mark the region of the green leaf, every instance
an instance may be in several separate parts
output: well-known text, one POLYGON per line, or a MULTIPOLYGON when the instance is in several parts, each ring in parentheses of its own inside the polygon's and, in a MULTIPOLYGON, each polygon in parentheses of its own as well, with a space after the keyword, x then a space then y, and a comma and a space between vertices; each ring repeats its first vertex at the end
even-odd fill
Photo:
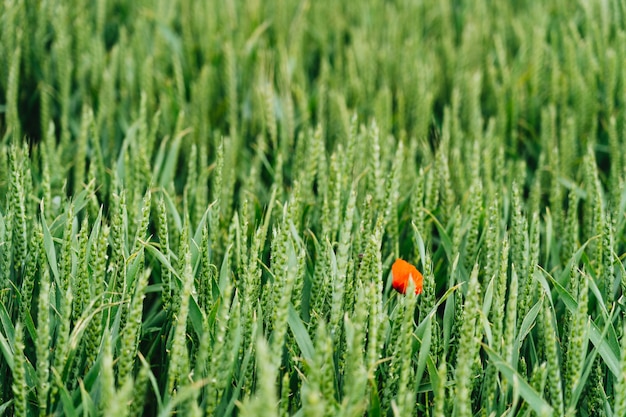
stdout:
MULTIPOLYGON (((436 314, 439 307, 442 304, 456 291, 464 284, 460 283, 448 289, 444 294, 427 314, 429 316, 433 316, 436 314)), ((418 334, 423 334, 424 330, 423 328, 426 324, 426 319, 423 319, 420 323, 415 331, 417 335, 418 334)))
POLYGON ((536 318, 540 311, 543 304, 543 298, 540 298, 535 304, 528 312, 524 318, 521 325, 514 343, 515 345, 512 358, 512 366, 517 364, 519 352, 521 348, 523 342, 532 329, 536 324, 536 318))
POLYGON ((171 138, 171 136, 167 135, 160 141, 159 148, 152 164, 152 178, 151 182, 154 184, 160 184, 159 177, 163 163, 166 153, 168 153, 167 149, 171 138))
POLYGON ((174 177, 176 173, 176 168, 180 146, 182 140, 187 134, 191 132, 189 129, 180 132, 175 136, 172 142, 166 157, 165 162, 160 174, 160 179, 158 183, 159 186, 164 189, 172 182, 174 177))
POLYGON ((218 283, 221 294, 224 294, 226 287, 229 283, 231 281, 230 276, 230 265, 229 261, 230 257, 230 251, 233 245, 229 245, 226 249, 223 260, 220 270, 219 275, 219 279, 218 283))
POLYGON ((55 368, 51 368, 52 374, 54 375, 55 383, 59 392, 60 397, 63 408, 63 415, 70 417, 78 417, 78 412, 74 406, 72 398, 64 384, 63 380, 55 368))
POLYGON ((5 414, 9 408, 13 403, 13 401, 12 399, 0 405, 0 415, 7 415, 9 414, 5 414))
POLYGON ((425 254, 425 245, 422 237, 418 229, 416 223, 412 222, 413 231, 414 231, 413 235, 417 246, 421 261, 426 259, 425 254))
POLYGON ((307 361, 311 362, 315 354, 313 344, 304 324, 301 319, 298 313, 296 312, 292 303, 289 304, 288 319, 288 323, 300 350, 307 361))
POLYGON ((547 401, 529 385, 519 373, 508 364, 488 346, 483 343, 483 347, 489 356, 493 364, 504 377, 508 380, 510 384, 518 389, 520 394, 531 408, 540 416, 544 416, 553 415, 554 411, 547 401))
POLYGON ((452 261, 454 259, 453 246, 452 241, 449 236, 445 228, 439 221, 431 212, 426 212, 432 219, 436 227, 438 232, 441 245, 444 249, 448 262, 452 261))
POLYGON ((197 243, 202 241, 202 236, 203 228, 205 227, 208 216, 212 209, 215 205, 215 201, 208 206, 200 220, 196 228, 196 230, 192 239, 192 244, 190 245, 191 257, 191 263, 195 270, 201 259, 200 258, 200 247, 197 243))
POLYGON ((13 350, 9 341, 1 331, 0 334, 0 348, 7 364, 12 371, 14 366, 13 350))
POLYGON ((53 239, 50 230, 47 225, 45 218, 43 214, 41 214, 40 221, 42 226, 44 243, 44 249, 47 256, 47 260, 56 281, 60 280, 59 279, 59 274, 57 265, 56 252, 53 239))
POLYGON ((381 417, 382 413, 379 394, 378 389, 376 385, 376 381, 369 379, 370 387, 370 397, 368 415, 370 417, 381 417))
POLYGON ((150 254, 151 254, 160 262, 162 266, 169 270, 172 273, 173 277, 177 278, 180 283, 180 278, 178 274, 171 264, 162 252, 157 248, 153 242, 145 242, 140 240, 140 242, 150 254))
POLYGON ((0 334, 1 334, 7 337, 11 347, 11 353, 13 350, 13 343, 15 339, 15 328, 12 320, 4 304, 0 303, 0 323, 2 327, 0 334))
POLYGON ((164 190, 162 191, 163 199, 165 204, 168 209, 169 214, 172 218, 176 227, 176 230, 180 232, 182 229, 182 222, 181 217, 178 211, 174 202, 167 192, 164 190))
POLYGON ((425 320, 427 323, 422 328, 425 330, 419 333, 416 332, 414 335, 420 343, 420 348, 419 353, 417 359, 417 365, 415 375, 415 384, 419 385, 423 376, 426 366, 429 355, 432 339, 432 315, 428 315, 425 320))

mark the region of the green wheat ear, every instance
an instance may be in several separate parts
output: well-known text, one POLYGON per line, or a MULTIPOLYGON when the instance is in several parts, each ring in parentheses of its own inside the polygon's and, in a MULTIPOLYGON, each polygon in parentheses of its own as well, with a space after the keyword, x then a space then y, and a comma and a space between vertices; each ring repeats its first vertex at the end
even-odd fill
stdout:
POLYGON ((24 352, 25 347, 23 339, 24 337, 21 323, 18 322, 15 327, 15 333, 12 374, 13 378, 12 389, 14 397, 14 402, 13 409, 16 416, 27 416, 27 399, 29 388, 26 380, 25 369, 26 363, 27 361, 24 352))
POLYGON ((563 382, 561 376, 561 366, 558 352, 559 348, 556 328, 554 322, 554 314, 551 306, 548 301, 544 301, 544 306, 541 312, 540 319, 542 328, 542 332, 544 340, 544 353, 547 364, 548 379, 547 382, 550 399, 552 405, 559 413, 563 413, 563 382))
POLYGON ((264 416, 271 417, 278 415, 278 399, 276 389, 276 370, 274 367, 270 349, 267 343, 264 339, 260 338, 257 343, 256 351, 257 353, 257 379, 259 388, 256 394, 251 398, 246 399, 241 407, 241 411, 244 416, 264 416))
POLYGON ((471 274, 467 289, 463 310, 463 320, 460 331, 460 339, 455 369, 455 378, 456 384, 455 393, 456 399, 454 407, 456 415, 466 417, 471 415, 471 393, 473 388, 471 374, 473 364, 479 351, 477 340, 480 330, 475 326, 479 315, 480 297, 480 285, 478 281, 479 269, 478 264, 475 264, 471 274))
POLYGON ((186 344, 187 323, 190 305, 190 300, 193 289, 193 272, 191 264, 191 255, 188 249, 182 242, 186 241, 187 222, 185 221, 181 238, 181 246, 185 247, 184 251, 181 255, 180 263, 182 268, 179 271, 181 281, 181 288, 177 295, 179 299, 175 300, 176 309, 174 313, 175 326, 172 341, 171 352, 169 356, 167 388, 168 387, 168 395, 175 396, 179 390, 187 384, 187 377, 189 362, 188 352, 186 344))
POLYGON ((580 273, 573 271, 571 273, 577 277, 573 278, 578 282, 577 294, 578 298, 577 303, 577 308, 572 316, 569 328, 569 334, 567 340, 567 347, 565 360, 565 398, 566 406, 569 407, 568 413, 573 412, 576 406, 576 403, 573 398, 574 391, 578 384, 581 384, 581 377, 587 353, 588 337, 587 333, 588 319, 588 304, 589 298, 587 276, 584 271, 580 273))
POLYGON ((615 415, 623 415, 626 411, 626 338, 623 338, 621 343, 620 368, 620 373, 617 377, 615 381, 615 405, 613 411, 615 415))
POLYGON ((625 136, 626 34, 620 1, 584 2, 570 9, 561 2, 437 2, 229 1, 113 1, 79 2, 15 0, 0 2, 0 243, 0 379, 0 415, 188 415, 355 416, 410 415, 495 416, 499 415, 626 415, 626 347, 623 318, 626 182, 625 136), (390 266, 397 257, 422 265, 423 293, 400 296, 390 288, 390 266))

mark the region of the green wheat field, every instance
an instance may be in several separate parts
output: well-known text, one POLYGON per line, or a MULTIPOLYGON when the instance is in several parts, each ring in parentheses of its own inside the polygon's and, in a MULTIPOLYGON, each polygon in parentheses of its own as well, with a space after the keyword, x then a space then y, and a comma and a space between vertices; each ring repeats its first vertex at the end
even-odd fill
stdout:
POLYGON ((261 416, 344 417, 435 416, 626 416, 626 0, 467 1, 455 0, 96 0, 3 0, 0 4, 0 414, 11 416, 261 416), (399 257, 415 265, 424 277, 421 295, 393 291, 391 266, 399 257))

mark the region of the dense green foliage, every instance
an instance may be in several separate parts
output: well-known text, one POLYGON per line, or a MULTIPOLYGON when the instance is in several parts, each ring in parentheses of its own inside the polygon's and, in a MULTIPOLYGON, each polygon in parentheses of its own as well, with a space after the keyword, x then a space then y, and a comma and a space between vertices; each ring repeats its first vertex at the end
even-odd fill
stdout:
POLYGON ((626 270, 626 4, 621 1, 480 1, 134 0, 6 0, 0 6, 0 415, 107 415, 375 416, 626 415, 626 270), (424 273, 424 293, 404 296, 392 291, 390 266, 397 257, 410 261, 424 273))

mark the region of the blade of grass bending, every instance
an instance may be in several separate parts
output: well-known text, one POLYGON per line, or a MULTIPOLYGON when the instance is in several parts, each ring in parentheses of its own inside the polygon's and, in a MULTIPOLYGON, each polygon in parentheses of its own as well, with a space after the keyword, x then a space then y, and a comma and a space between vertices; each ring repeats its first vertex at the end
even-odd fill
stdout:
MULTIPOLYGON (((75 214, 79 213, 86 207, 91 196, 89 198, 87 197, 88 191, 86 188, 77 195, 71 197, 71 200, 64 204, 73 206, 73 210, 75 214)), ((49 230, 54 234, 59 230, 63 230, 67 221, 67 213, 68 207, 65 212, 59 215, 52 223, 49 227, 49 230)))
MULTIPOLYGON (((194 234, 192 238, 192 245, 190 246, 191 254, 191 263, 193 267, 194 274, 199 264, 199 258, 201 247, 196 243, 202 241, 202 234, 209 214, 211 210, 216 203, 216 200, 208 205, 203 215, 199 221, 194 234)), ((210 244, 209 247, 210 250, 210 244)), ((208 255, 211 256, 211 254, 208 255)))
POLYGON ((203 319, 203 314, 196 300, 193 296, 190 296, 189 310, 188 314, 188 318, 190 321, 194 330, 198 336, 201 336, 203 331, 202 325, 203 319))
POLYGON ((94 308, 97 300, 93 299, 89 305, 85 307, 83 313, 76 322, 72 331, 69 337, 69 347, 71 351, 77 350, 82 337, 91 321, 95 315, 112 307, 122 305, 124 301, 113 302, 101 305, 97 308, 94 308))
POLYGON ((531 408, 539 415, 552 415, 553 411, 554 411, 547 401, 529 385, 519 373, 508 364, 494 351, 489 346, 482 344, 483 349, 487 352, 492 362, 504 377, 510 381, 512 385, 517 385, 519 389, 520 394, 531 408))
POLYGON ((224 256, 219 275, 219 279, 218 283, 221 295, 225 290, 227 283, 228 285, 229 278, 230 264, 229 266, 230 252, 233 246, 232 244, 227 247, 225 251, 224 256))
POLYGON ((420 333, 415 332, 413 336, 420 342, 420 348, 417 361, 417 366, 414 378, 415 378, 415 385, 419 386, 425 370, 429 356, 430 348, 432 340, 432 315, 428 315, 425 321, 427 321, 429 325, 425 325, 424 332, 420 333))
POLYGON ((98 238, 100 234, 102 218, 102 207, 101 205, 99 210, 97 218, 93 221, 93 225, 89 234, 87 249, 87 253, 89 257, 95 256, 99 256, 96 254, 91 253, 93 247, 95 247, 95 243, 98 238))
POLYGON ((0 415, 8 415, 6 414, 5 414, 9 408, 13 404, 13 400, 10 400, 4 403, 5 404, 0 405, 0 415))
POLYGON ((177 278, 180 283, 180 278, 176 270, 172 266, 163 253, 155 246, 154 242, 146 242, 140 239, 140 242, 148 251, 151 254, 160 262, 162 266, 166 268, 172 273, 173 277, 177 278))
POLYGON ((420 254, 420 259, 424 260, 425 258, 425 247, 423 239, 415 223, 413 221, 411 224, 413 228, 414 232, 413 237, 414 235, 415 242, 417 246, 419 254, 420 254))
MULTIPOLYGON (((449 297, 446 301, 444 309, 443 324, 443 341, 444 355, 447 355, 450 342, 450 338, 452 333, 455 311, 455 301, 453 297, 449 297)), ((454 278, 457 272, 458 262, 460 258, 459 253, 455 258, 450 272, 449 285, 451 285, 455 282, 454 278)))
POLYGON ((166 135, 161 141, 156 155, 153 162, 152 167, 152 175, 151 184, 160 184, 159 179, 159 174, 161 170, 165 156, 166 151, 167 153, 166 147, 169 146, 170 141, 171 137, 170 135, 166 135))
POLYGON ((0 332, 0 336, 6 336, 9 342, 9 350, 12 358, 13 346, 12 340, 13 342, 15 338, 15 328, 13 324, 13 321, 9 315, 4 304, 0 303, 0 320, 2 327, 0 332))
MULTIPOLYGON (((604 319, 608 319, 609 315, 608 311, 606 308, 606 301, 597 285, 598 278, 595 272, 595 268, 591 265, 588 257, 585 253, 581 257, 581 261, 583 264, 583 268, 577 272, 584 276, 588 276, 588 280, 587 278, 589 288, 598 302, 597 305, 600 310, 604 319)), ((561 286, 565 288, 562 284, 561 286)))
POLYGON ((494 340, 493 334, 491 329, 492 325, 490 321, 489 320, 488 315, 484 313, 481 311, 479 311, 478 315, 477 326, 479 321, 482 325, 483 330, 485 339, 489 345, 493 345, 494 344, 494 340))
MULTIPOLYGON (((9 367, 13 372, 14 364, 14 354, 15 348, 14 344, 15 338, 15 328, 10 320, 7 323, 8 316, 4 305, 0 304, 0 311, 2 314, 2 320, 3 328, 0 332, 0 349, 9 367)), ((25 360, 24 365, 25 378, 26 382, 30 387, 35 386, 35 381, 37 381, 37 376, 32 364, 29 360, 25 360)))
POLYGON ((138 357, 141 362, 142 366, 147 367, 148 371, 148 378, 151 384, 153 393, 155 396, 157 403, 157 409, 162 411, 163 407, 163 403, 159 388, 159 384, 154 374, 151 369, 151 365, 147 362, 144 356, 138 351, 138 357))
POLYGON ((57 266, 56 251, 55 252, 54 242, 51 233, 49 229, 42 211, 41 218, 41 222, 43 233, 44 243, 44 247, 47 257, 48 264, 50 267, 56 281, 59 279, 59 274, 57 266))
POLYGON ((439 221, 433 213, 425 209, 427 215, 432 219, 438 231, 441 244, 446 254, 448 261, 453 259, 452 241, 447 233, 445 228, 439 221))
MULTIPOLYGON (((452 293, 461 287, 464 283, 460 283, 448 289, 428 313, 426 317, 432 317, 437 311, 440 305, 444 303, 452 293)), ((423 334, 424 330, 423 328, 427 322, 425 318, 417 327, 415 331, 416 334, 423 334)))
POLYGON ((454 323, 454 317, 455 311, 454 298, 449 298, 446 302, 444 309, 443 322, 443 343, 444 355, 447 355, 450 344, 450 340, 454 323))
POLYGON ((512 357, 512 365, 517 364, 519 352, 522 344, 525 339, 535 325, 538 314, 543 304, 543 298, 541 297, 535 304, 528 312, 524 318, 521 325, 514 343, 515 343, 513 356, 512 357))
POLYGON ((490 278, 490 280, 484 293, 482 310, 482 314, 487 317, 490 313, 494 294, 495 276, 490 278))
POLYGON ((428 373, 430 377, 430 381, 426 383, 422 384, 418 384, 417 392, 418 394, 430 392, 433 392, 433 386, 437 386, 439 383, 439 376, 437 364, 435 363, 431 354, 429 353, 426 358, 425 361, 428 368, 428 373))
MULTIPOLYGON (((590 274, 589 278, 587 279, 588 283, 589 289, 596 299, 598 301, 597 306, 602 314, 603 319, 607 320, 609 316, 609 313, 606 307, 605 301, 602 295, 600 290, 597 285, 596 278, 594 274, 590 274)), ((588 272, 579 271, 581 275, 586 276, 588 272)))
POLYGON ((558 282, 562 285, 569 280, 570 271, 578 265, 582 256, 583 256, 585 250, 589 243, 598 237, 593 237, 584 242, 580 247, 570 258, 567 264, 563 270, 558 278, 558 282))
POLYGON ((311 339, 300 317, 294 308, 292 303, 289 304, 288 319, 288 324, 301 351, 305 359, 310 362, 313 359, 315 352, 311 339))
MULTIPOLYGON (((431 376, 431 381, 423 383, 418 386, 416 390, 416 394, 432 393, 434 390, 433 386, 439 383, 438 368, 436 364, 433 359, 433 357, 430 353, 427 360, 429 372, 431 376)), ((454 380, 450 380, 446 379, 445 384, 446 389, 454 386, 455 384, 454 380)))
POLYGON ((172 182, 176 171, 176 166, 181 142, 184 136, 191 132, 191 129, 186 129, 176 134, 176 135, 172 141, 163 166, 158 183, 160 187, 164 187, 172 182))
POLYGON ((11 370, 12 371, 14 367, 14 365, 13 352, 8 340, 4 336, 3 332, 0 332, 0 348, 7 364, 11 370))
POLYGON ((180 232, 182 228, 182 221, 179 213, 177 208, 175 204, 167 192, 163 188, 162 193, 165 203, 174 222, 177 231, 180 232))

